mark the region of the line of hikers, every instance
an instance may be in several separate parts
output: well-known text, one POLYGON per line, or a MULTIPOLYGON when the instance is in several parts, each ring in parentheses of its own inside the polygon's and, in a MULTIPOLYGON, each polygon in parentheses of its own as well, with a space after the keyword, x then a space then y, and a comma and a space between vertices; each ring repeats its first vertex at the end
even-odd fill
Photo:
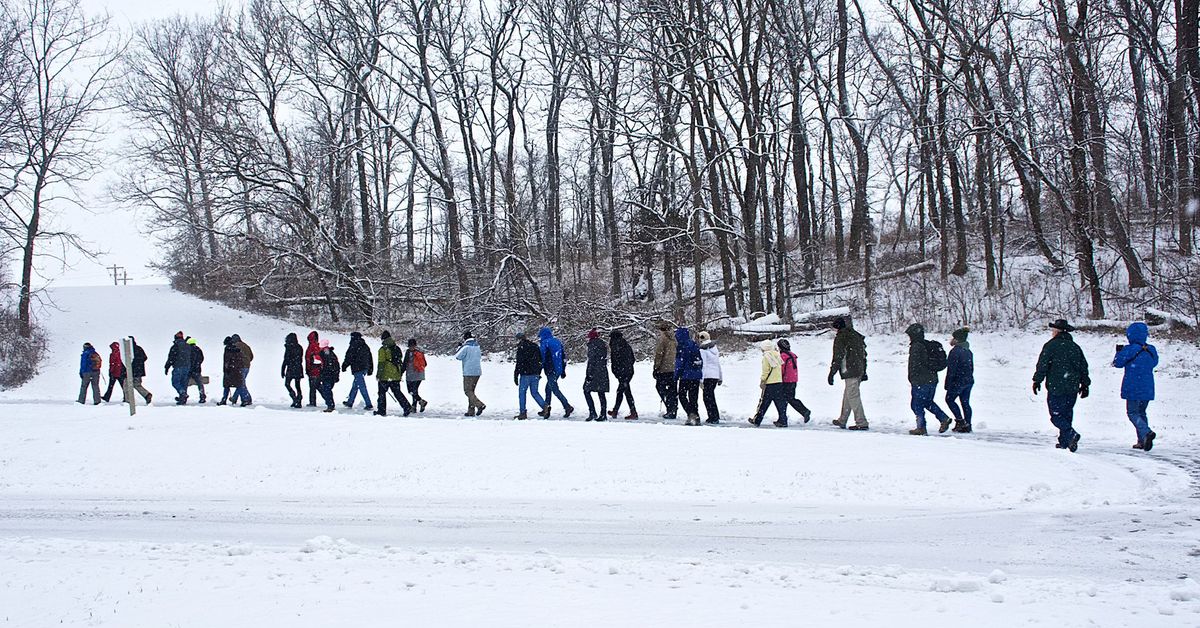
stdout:
MULTIPOLYGON (((281 372, 294 409, 303 407, 302 379, 308 378, 308 406, 315 407, 318 391, 328 413, 335 410, 333 387, 347 369, 354 379, 344 406, 352 408, 361 394, 365 409, 386 417, 388 393, 398 401, 405 417, 429 404, 420 394, 428 360, 414 338, 403 351, 386 330, 374 358, 361 333, 353 332, 342 362, 329 342, 311 330, 307 348, 301 346, 295 333, 286 334, 281 372), (377 380, 377 410, 372 405, 365 378, 374 374, 377 380), (407 398, 399 384, 407 382, 407 398)), ((972 433, 971 391, 974 385, 974 359, 968 340, 969 328, 953 331, 948 355, 941 343, 926 338, 924 326, 915 322, 905 330, 910 342, 907 368, 916 427, 908 434, 927 435, 926 411, 939 420, 939 434, 951 430, 951 418, 935 401, 940 372, 945 370, 945 401, 953 415, 954 433, 972 433)), ((664 409, 663 420, 675 420, 682 406, 686 425, 701 425, 699 402, 704 402, 707 424, 721 423, 714 389, 723 383, 720 352, 707 331, 693 339, 688 328, 659 324, 651 371, 664 409)), ((1056 447, 1076 451, 1081 437, 1072 425, 1075 402, 1089 395, 1090 380, 1085 355, 1070 335, 1074 328, 1063 318, 1049 324, 1052 336, 1041 351, 1033 378, 1033 392, 1037 395, 1045 384, 1051 423, 1060 431, 1056 447)), ((607 344, 595 328, 588 332, 583 389, 589 412, 587 422, 619 417, 622 402, 629 405, 626 421, 639 419, 630 385, 635 373, 635 353, 620 330, 609 331, 607 344), (611 374, 618 380, 612 410, 607 405, 611 374)), ((576 411, 559 386, 567 375, 568 357, 564 346, 549 327, 542 327, 535 342, 524 332, 516 334, 514 378, 520 408, 515 420, 528 419, 528 397, 532 397, 540 417, 549 418, 556 397, 566 419, 576 411), (546 376, 544 395, 539 390, 541 376, 546 376)), ((1133 448, 1151 450, 1156 434, 1149 426, 1146 410, 1154 395, 1153 372, 1159 361, 1156 348, 1148 343, 1149 329, 1145 323, 1132 323, 1126 332, 1129 345, 1118 345, 1112 366, 1125 369, 1121 393, 1138 438, 1133 448)), ((798 380, 797 358, 786 339, 761 341, 760 398, 749 423, 758 427, 773 404, 778 415, 775 427, 787 427, 789 406, 808 424, 813 414, 796 395, 798 380)), ((833 425, 853 431, 869 431, 859 388, 868 379, 866 339, 841 317, 831 323, 836 332, 827 382, 832 387, 839 376, 844 383, 841 410, 833 425)), ((163 370, 171 375, 177 405, 187 404, 189 386, 198 387, 200 404, 206 402, 203 352, 194 339, 177 332, 163 370)), ((222 398, 217 405, 253 403, 246 382, 255 354, 236 333, 224 339, 222 366, 222 398)), ((89 387, 95 404, 109 400, 118 383, 124 397, 125 367, 118 342, 110 345, 108 390, 100 396, 99 383, 103 360, 90 343, 85 343, 80 365, 81 386, 78 402, 84 404, 89 387)), ((481 415, 487 407, 475 392, 482 373, 482 348, 468 330, 453 357, 461 363, 467 417, 481 415)), ((132 337, 132 388, 150 404, 153 395, 144 388, 146 354, 132 337)))

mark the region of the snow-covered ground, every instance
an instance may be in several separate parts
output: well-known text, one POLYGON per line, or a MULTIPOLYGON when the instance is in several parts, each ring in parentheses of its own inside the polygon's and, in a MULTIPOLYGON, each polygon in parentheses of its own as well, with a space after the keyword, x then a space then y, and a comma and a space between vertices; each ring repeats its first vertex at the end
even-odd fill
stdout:
MULTIPOLYGON (((1194 392, 1200 350, 1187 342, 1157 341, 1163 360, 1151 420, 1160 437, 1151 454, 1129 450, 1134 438, 1118 396, 1120 372, 1107 366, 1116 337, 1078 335, 1094 367, 1092 396, 1078 405, 1079 454, 1056 450, 1042 400, 1028 386, 1043 334, 972 333, 977 366, 975 435, 911 437, 902 338, 868 335, 871 380, 862 387, 872 432, 853 434, 830 426, 841 392, 824 384, 831 338, 827 333, 791 339, 801 359, 801 395, 815 411, 815 422, 782 430, 744 426, 758 393, 756 353, 729 350, 720 395, 726 426, 662 425, 647 364, 640 364, 634 388, 644 420, 637 422, 509 421, 517 406, 510 365, 499 354, 486 363, 480 393, 489 409, 480 419, 466 419, 456 363, 446 355, 430 355, 427 413, 407 418, 290 410, 278 374, 283 335, 299 328, 153 287, 58 289, 45 320, 53 346, 43 371, 28 386, 0 394, 0 616, 7 625, 220 626, 438 625, 567 626, 679 625, 980 626, 1200 626, 1200 441, 1194 392), (160 367, 173 332, 180 329, 200 339, 215 377, 223 336, 238 332, 255 350, 252 408, 151 406, 130 417, 124 405, 77 406, 79 346, 89 340, 107 356, 107 343, 132 332, 150 354, 148 386, 164 401, 173 396, 160 367)), ((581 365, 563 383, 574 405, 583 410, 581 365)))

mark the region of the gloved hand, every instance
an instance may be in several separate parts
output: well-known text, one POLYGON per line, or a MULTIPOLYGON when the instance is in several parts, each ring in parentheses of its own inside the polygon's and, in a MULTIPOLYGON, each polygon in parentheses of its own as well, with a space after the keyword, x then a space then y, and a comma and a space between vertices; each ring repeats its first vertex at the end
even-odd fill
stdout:
POLYGON ((164 375, 169 375, 170 368, 169 367, 165 367, 164 370, 164 375))
POLYGON ((519 385, 519 381, 517 377, 515 375, 514 378, 514 386, 515 386, 519 385))
POLYGON ((1089 395, 1089 384, 1082 384, 1080 388, 1080 398, 1087 398, 1089 395))
POLYGON ((828 384, 828 385, 833 386, 834 384, 835 374, 835 370, 831 369, 829 372, 827 380, 828 384))
POLYGON ((863 375, 860 380, 860 382, 864 382, 869 380, 867 373, 864 371, 863 375))
POLYGON ((718 380, 718 386, 723 386, 723 380, 718 380))
POLYGON ((1037 381, 1034 381, 1032 385, 1032 390, 1035 395, 1039 394, 1039 393, 1041 389, 1041 383, 1037 381))
POLYGON ((558 377, 561 379, 566 379, 567 375, 567 374, 564 369, 564 372, 558 377))

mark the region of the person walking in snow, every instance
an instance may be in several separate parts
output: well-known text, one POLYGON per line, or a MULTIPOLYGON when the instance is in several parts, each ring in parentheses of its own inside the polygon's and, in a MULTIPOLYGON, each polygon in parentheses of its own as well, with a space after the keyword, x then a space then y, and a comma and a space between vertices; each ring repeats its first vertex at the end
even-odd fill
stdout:
POLYGON ((867 431, 869 427, 861 400, 860 387, 862 382, 867 381, 867 354, 864 337, 851 327, 843 317, 837 317, 831 326, 836 330, 833 346, 832 359, 827 381, 830 386, 834 385, 835 374, 840 376, 844 384, 844 391, 839 418, 832 422, 836 426, 846 430, 849 418, 852 412, 855 418, 855 424, 847 429, 858 431, 867 431))
POLYGON ((102 365, 102 359, 91 344, 85 342, 81 353, 79 373, 81 380, 81 384, 77 403, 86 404, 88 388, 92 393, 93 405, 101 404, 101 397, 99 389, 99 382, 102 365))
POLYGON ((242 386, 231 401, 236 402, 240 400, 240 405, 244 407, 252 403, 250 394, 248 388, 248 376, 251 369, 254 356, 250 346, 243 342, 239 334, 232 334, 231 339, 236 344, 241 352, 244 364, 243 369, 242 386))
POLYGON ((910 406, 916 417, 916 428, 908 432, 912 435, 927 435, 925 411, 931 412, 940 422, 939 433, 943 433, 950 428, 951 418, 937 405, 934 399, 939 379, 938 372, 946 368, 946 357, 941 344, 935 341, 928 341, 925 337, 925 328, 919 323, 913 323, 905 331, 910 340, 908 363, 908 377, 911 387, 911 401, 910 406))
POLYGON ((301 387, 301 380, 304 376, 304 350, 299 343, 297 333, 288 333, 285 339, 285 350, 280 372, 292 402, 291 408, 302 408, 303 395, 301 387))
POLYGON ((335 404, 333 390, 335 385, 340 379, 341 367, 333 347, 328 340, 320 340, 321 373, 319 377, 320 393, 326 407, 324 413, 331 413, 335 411, 335 404))
POLYGON ((968 342, 969 329, 965 327, 954 331, 950 343, 952 347, 947 357, 947 373, 944 385, 946 403, 955 417, 955 424, 953 431, 957 433, 969 433, 973 432, 972 421, 972 409, 970 405, 970 396, 974 383, 974 370, 973 355, 968 342))
POLYGON ((407 347, 403 357, 403 373, 413 409, 424 413, 428 401, 420 396, 419 389, 426 376, 427 362, 425 354, 419 347, 416 338, 410 338, 407 342, 407 347))
POLYGON ((187 399, 187 388, 190 375, 191 357, 191 351, 186 342, 183 332, 179 331, 175 336, 164 367, 164 374, 171 374, 172 387, 177 391, 176 405, 186 405, 187 399))
POLYGON ((105 403, 109 402, 115 386, 119 385, 121 390, 122 398, 121 403, 126 403, 124 384, 126 377, 126 369, 121 356, 120 346, 118 342, 112 342, 110 346, 109 367, 108 372, 109 380, 106 392, 100 397, 105 403))
POLYGON ((143 379, 146 375, 145 364, 148 358, 144 350, 137 342, 135 338, 130 336, 133 353, 132 361, 131 365, 132 369, 132 382, 134 390, 143 396, 147 404, 150 404, 153 396, 142 384, 143 379))
POLYGON ((623 400, 628 402, 629 410, 626 420, 637 420, 638 416, 630 385, 635 369, 635 356, 631 346, 620 331, 614 329, 610 334, 609 346, 610 350, 610 366, 612 373, 618 381, 613 407, 609 414, 613 418, 617 418, 623 400))
POLYGON ((221 400, 216 404, 221 407, 229 403, 232 390, 234 403, 238 397, 238 392, 244 389, 244 370, 245 362, 239 346, 233 341, 232 337, 226 337, 223 341, 222 372, 222 382, 223 392, 221 400))
POLYGON ((672 336, 670 323, 662 322, 659 326, 659 335, 655 346, 652 373, 656 383, 656 390, 665 408, 664 420, 672 421, 676 418, 678 403, 678 385, 675 373, 675 360, 677 352, 676 339, 672 336))
POLYGON ((321 370, 319 336, 318 331, 312 330, 307 336, 308 344, 304 354, 305 360, 305 371, 308 377, 309 393, 309 398, 308 407, 316 407, 316 399, 319 388, 319 382, 321 370))
POLYGON ((587 346, 585 374, 583 385, 583 390, 589 411, 588 421, 605 421, 608 416, 606 395, 610 387, 608 360, 608 348, 597 329, 593 328, 587 334, 588 341, 587 346), (593 393, 598 394, 599 406, 599 412, 592 398, 593 393))
POLYGON ((760 426, 770 405, 774 404, 778 414, 778 418, 773 424, 777 427, 787 427, 787 401, 782 381, 782 360, 778 352, 776 343, 769 340, 764 340, 758 344, 763 354, 761 364, 760 385, 761 395, 759 403, 754 416, 748 420, 750 424, 756 427, 760 426))
POLYGON ((719 350, 708 331, 703 331, 699 335, 701 355, 703 364, 702 369, 703 373, 702 396, 707 416, 705 423, 712 425, 719 424, 719 410, 715 396, 716 387, 723 383, 719 350))
POLYGON ((381 333, 381 346, 377 352, 377 362, 375 372, 377 380, 377 410, 373 413, 377 416, 387 416, 387 396, 389 392, 394 396, 401 406, 404 416, 408 416, 412 410, 412 406, 402 391, 400 382, 404 371, 404 364, 405 356, 394 340, 390 332, 386 330, 381 333))
POLYGON ((204 359, 204 355, 195 338, 187 337, 186 342, 191 351, 191 367, 189 371, 188 382, 189 386, 194 384, 198 389, 199 396, 198 403, 202 404, 206 403, 206 395, 203 378, 202 370, 202 366, 204 359))
POLYGON ((464 416, 477 416, 482 414, 486 406, 476 395, 476 389, 482 373, 481 366, 481 349, 472 332, 468 331, 463 334, 463 341, 454 358, 462 362, 463 389, 468 401, 468 408, 464 416))
POLYGON ((1080 435, 1073 427, 1074 409, 1078 398, 1087 398, 1089 394, 1090 380, 1087 361, 1080 347, 1074 341, 1070 333, 1076 329, 1065 319, 1058 319, 1049 325, 1052 335, 1051 339, 1043 346, 1033 378, 1033 391, 1035 395, 1039 393, 1044 381, 1047 391, 1047 404, 1052 424, 1059 430, 1056 448, 1077 452, 1080 435))
POLYGON ((544 394, 545 404, 540 415, 544 418, 549 418, 552 410, 552 402, 556 396, 564 408, 563 418, 569 418, 574 409, 560 389, 559 380, 566 378, 566 369, 568 361, 565 349, 560 340, 554 336, 552 330, 548 327, 542 327, 539 333, 539 346, 541 351, 543 371, 547 377, 544 394))
POLYGON ((1155 398, 1154 370, 1160 361, 1156 346, 1148 343, 1149 329, 1145 323, 1135 322, 1128 326, 1126 334, 1129 345, 1118 345, 1113 363, 1114 367, 1124 369, 1121 391, 1121 398, 1126 400, 1127 415, 1136 430, 1137 441, 1132 448, 1148 451, 1152 449, 1156 434, 1149 426, 1147 412, 1149 402, 1155 398))
POLYGON ((372 405, 364 378, 373 374, 373 357, 360 332, 351 332, 350 342, 345 354, 342 371, 349 369, 353 377, 352 387, 347 400, 342 404, 348 408, 352 408, 356 399, 356 394, 361 394, 364 402, 364 410, 373 411, 372 405))
POLYGON ((808 423, 811 418, 811 412, 796 395, 798 384, 798 357, 790 351, 790 342, 785 339, 779 339, 777 343, 782 363, 782 381, 784 389, 783 393, 789 406, 801 415, 804 423, 808 423))
POLYGON ((685 413, 686 418, 685 425, 700 425, 699 412, 699 390, 703 374, 703 361, 699 346, 691 337, 689 331, 683 327, 678 327, 675 332, 676 347, 675 368, 675 376, 678 381, 678 392, 679 402, 685 413))
POLYGON ((529 340, 525 332, 520 332, 514 335, 517 341, 514 372, 514 383, 518 388, 519 412, 514 418, 518 420, 524 420, 528 419, 527 408, 527 397, 531 395, 540 412, 546 404, 538 389, 543 366, 540 349, 538 345, 529 340))

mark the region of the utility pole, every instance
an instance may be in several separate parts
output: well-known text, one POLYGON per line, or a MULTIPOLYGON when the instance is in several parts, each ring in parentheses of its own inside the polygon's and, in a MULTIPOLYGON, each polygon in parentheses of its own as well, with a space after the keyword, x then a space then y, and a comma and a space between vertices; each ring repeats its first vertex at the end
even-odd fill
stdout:
MULTIPOLYGON (((124 272, 126 268, 115 265, 106 268, 112 272, 114 286, 118 285, 119 280, 118 271, 124 272)), ((126 285, 128 280, 126 273, 126 285)))

